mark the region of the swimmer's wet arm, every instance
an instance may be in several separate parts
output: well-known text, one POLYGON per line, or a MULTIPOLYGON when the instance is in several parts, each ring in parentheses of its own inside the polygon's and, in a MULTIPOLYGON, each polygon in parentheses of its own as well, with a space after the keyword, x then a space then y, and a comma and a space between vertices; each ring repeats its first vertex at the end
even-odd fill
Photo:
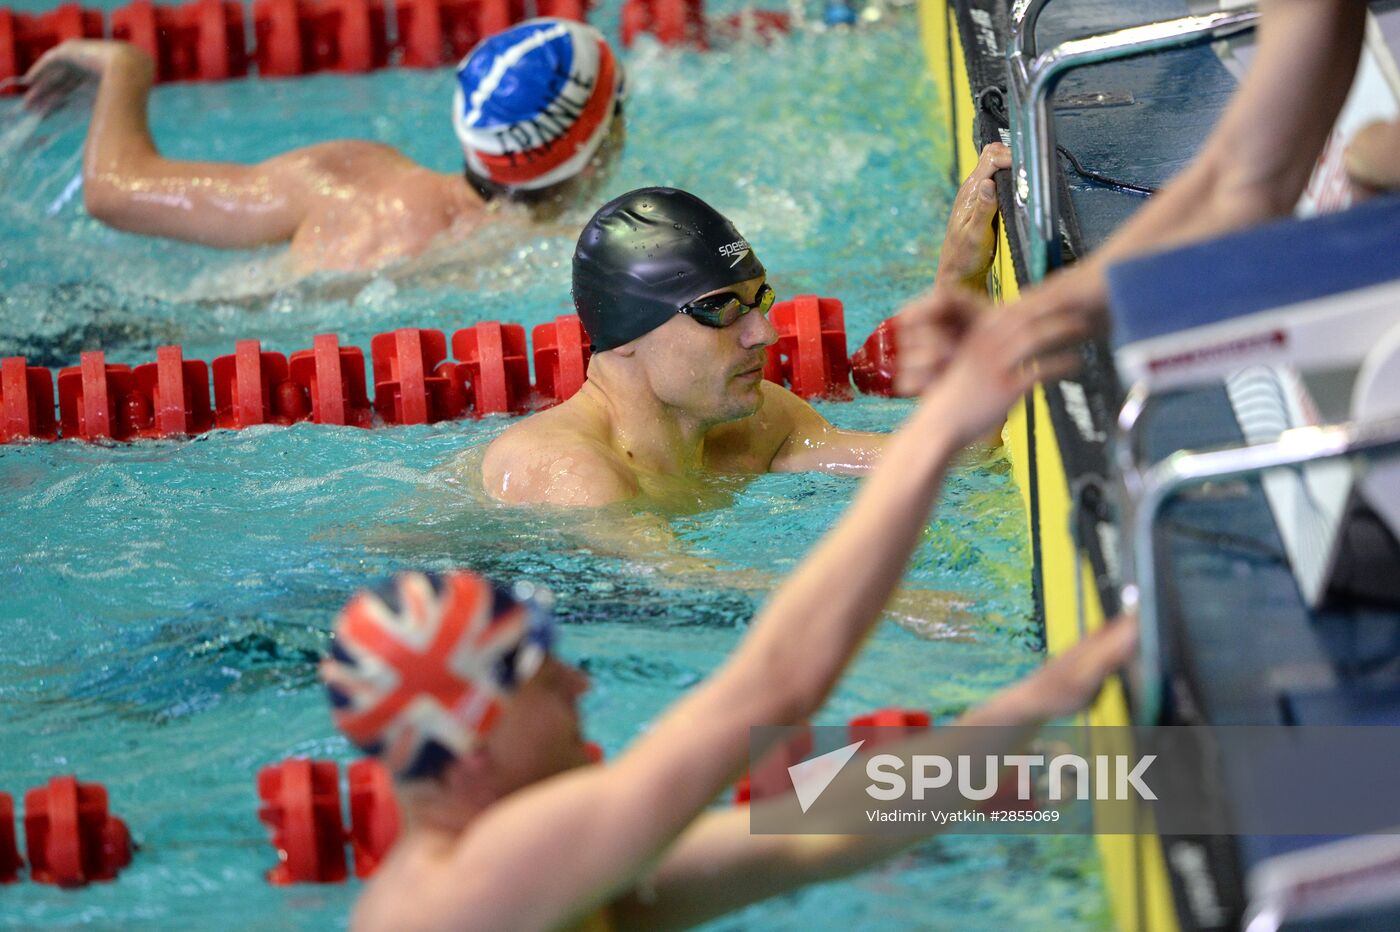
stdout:
POLYGON ((767 392, 765 403, 779 403, 783 408, 783 416, 791 427, 770 463, 770 472, 794 472, 819 471, 839 475, 864 476, 878 463, 890 435, 885 433, 845 430, 834 427, 808 403, 781 386, 770 386, 777 391, 767 392))
POLYGON ((38 78, 50 62, 66 62, 101 75, 85 147, 83 179, 85 204, 91 216, 120 229, 228 248, 253 246, 290 240, 305 212, 292 181, 275 167, 171 160, 160 156, 149 129, 146 111, 155 68, 148 54, 127 43, 102 40, 82 40, 62 44, 37 64, 30 74, 38 78))

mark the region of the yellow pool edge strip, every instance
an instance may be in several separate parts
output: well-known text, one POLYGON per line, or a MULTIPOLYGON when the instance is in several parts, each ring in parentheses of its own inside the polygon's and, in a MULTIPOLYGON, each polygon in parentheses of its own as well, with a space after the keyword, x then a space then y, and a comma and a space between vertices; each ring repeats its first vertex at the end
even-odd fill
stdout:
MULTIPOLYGON (((1028 429, 1026 403, 1019 403, 1009 416, 1004 435, 1015 481, 1021 493, 1029 527, 1039 528, 1042 585, 1047 651, 1055 655, 1080 639, 1075 573, 1081 576, 1080 590, 1085 594, 1084 621, 1087 631, 1103 625, 1103 613, 1087 560, 1077 561, 1071 536, 1069 487, 1042 386, 1034 388, 1034 431, 1028 429), (1032 513, 1030 462, 1033 433, 1039 514, 1032 513)), ((1176 932, 1178 925, 1159 838, 1151 833, 1140 835, 1097 835, 1096 841, 1116 927, 1125 932, 1176 932)), ((953 139, 949 146, 954 178, 961 179, 977 159, 974 123, 974 102, 960 38, 948 0, 919 0, 920 29, 928 67, 938 85, 953 139)), ((1130 717, 1120 683, 1112 680, 1087 715, 1093 725, 1127 725, 1130 717)), ((992 287, 1002 301, 1015 300, 1019 290, 1005 228, 1001 224, 992 287)))

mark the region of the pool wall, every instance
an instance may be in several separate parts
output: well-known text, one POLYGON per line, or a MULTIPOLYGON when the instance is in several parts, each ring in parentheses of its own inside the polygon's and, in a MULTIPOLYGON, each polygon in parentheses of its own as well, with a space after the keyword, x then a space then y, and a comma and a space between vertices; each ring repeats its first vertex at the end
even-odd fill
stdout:
MULTIPOLYGON (((1048 653, 1057 654, 1080 640, 1080 598, 1085 630, 1094 630, 1104 623, 1104 613, 1089 560, 1079 552, 1071 533, 1071 501, 1069 484, 1043 386, 1039 385, 1011 412, 1003 435, 1026 513, 1034 566, 1033 591, 1048 653)), ((1150 831, 1137 835, 1097 835, 1096 839, 1117 928, 1128 930, 1174 932, 1178 927, 1159 837, 1150 831)), ((921 31, 928 64, 938 86, 950 89, 944 102, 953 131, 949 148, 955 181, 964 177, 978 158, 976 108, 955 4, 945 0, 920 0, 921 31)), ((991 285, 993 295, 1004 302, 1017 299, 1020 284, 1005 224, 1001 223, 991 285)), ((1086 717, 1090 725, 1128 725, 1129 712, 1120 680, 1110 681, 1086 717)), ((1007 204, 1005 180, 1002 203, 1007 204)))

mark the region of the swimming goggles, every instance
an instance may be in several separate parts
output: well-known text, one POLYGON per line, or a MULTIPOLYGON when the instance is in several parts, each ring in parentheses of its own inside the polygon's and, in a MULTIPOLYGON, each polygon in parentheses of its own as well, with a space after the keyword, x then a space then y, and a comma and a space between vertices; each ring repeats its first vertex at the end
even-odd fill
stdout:
POLYGON ((736 294, 728 292, 703 297, 692 301, 679 309, 678 313, 685 314, 705 326, 713 328, 722 328, 730 326, 752 310, 766 315, 776 300, 775 291, 766 283, 760 287, 753 304, 744 304, 736 294))

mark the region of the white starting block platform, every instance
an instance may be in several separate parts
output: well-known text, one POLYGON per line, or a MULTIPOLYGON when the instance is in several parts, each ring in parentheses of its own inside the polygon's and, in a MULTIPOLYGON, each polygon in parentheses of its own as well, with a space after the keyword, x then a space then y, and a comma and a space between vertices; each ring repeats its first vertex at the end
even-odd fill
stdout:
MULTIPOLYGON (((1223 382, 1247 443, 1275 441, 1285 429, 1349 420, 1363 422, 1400 415, 1400 197, 1368 202, 1343 213, 1277 223, 1220 239, 1120 264, 1109 271, 1115 362, 1123 384, 1153 393, 1223 382)), ((1268 473, 1262 481, 1303 599, 1314 608, 1325 600, 1341 561, 1346 527, 1363 507, 1381 518, 1393 537, 1400 540, 1400 463, 1342 460, 1268 473)), ((1400 594, 1400 568, 1391 568, 1400 594)))

